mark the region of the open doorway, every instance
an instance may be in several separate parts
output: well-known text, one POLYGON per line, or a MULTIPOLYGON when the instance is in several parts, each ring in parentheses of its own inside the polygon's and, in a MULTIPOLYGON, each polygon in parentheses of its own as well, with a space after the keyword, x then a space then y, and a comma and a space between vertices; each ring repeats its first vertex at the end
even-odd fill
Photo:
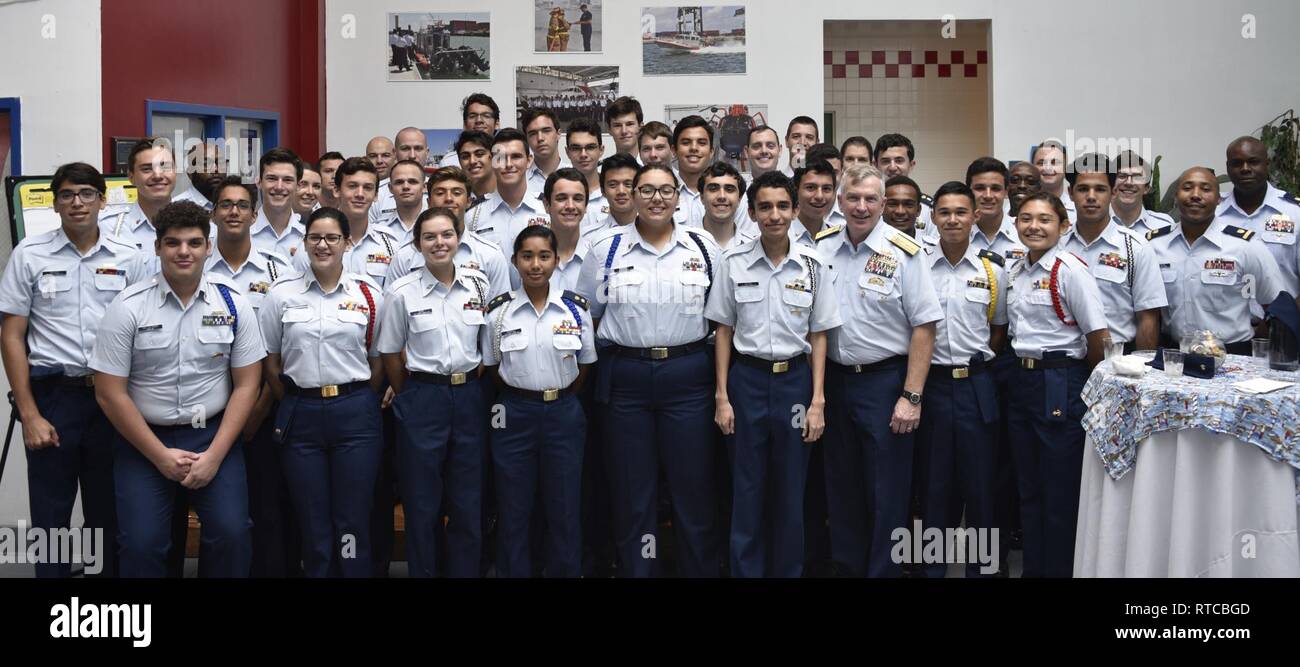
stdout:
POLYGON ((916 166, 911 175, 928 194, 948 180, 962 180, 969 162, 992 151, 990 22, 985 19, 947 23, 936 21, 825 21, 824 30, 825 110, 835 118, 834 142, 838 145, 851 136, 864 136, 874 144, 882 134, 897 133, 907 136, 916 147, 916 166))

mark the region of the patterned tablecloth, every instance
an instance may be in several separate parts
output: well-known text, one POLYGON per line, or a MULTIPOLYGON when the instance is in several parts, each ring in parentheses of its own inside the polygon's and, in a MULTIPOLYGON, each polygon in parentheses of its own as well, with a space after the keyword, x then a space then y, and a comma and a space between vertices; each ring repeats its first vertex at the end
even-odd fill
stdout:
POLYGON ((1222 370, 1211 380, 1171 375, 1149 367, 1143 378, 1132 378, 1115 375, 1106 361, 1098 366, 1084 387, 1081 398, 1090 407, 1083 420, 1083 427, 1091 438, 1107 473, 1114 481, 1122 478, 1135 464, 1138 442, 1155 432, 1199 428, 1230 436, 1258 447, 1272 459, 1293 466, 1297 475, 1297 502, 1300 503, 1300 373, 1269 370, 1266 360, 1229 354, 1222 370), (1231 384, 1259 377, 1299 383, 1291 387, 1265 394, 1250 394, 1234 389, 1231 384))

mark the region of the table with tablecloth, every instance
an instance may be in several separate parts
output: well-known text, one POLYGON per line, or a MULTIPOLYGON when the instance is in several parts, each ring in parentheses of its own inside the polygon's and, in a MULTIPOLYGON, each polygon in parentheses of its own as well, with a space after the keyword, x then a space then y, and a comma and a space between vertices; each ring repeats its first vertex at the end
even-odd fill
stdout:
POLYGON ((1083 423, 1086 434, 1074 563, 1075 577, 1300 577, 1300 492, 1300 385, 1264 394, 1247 394, 1231 387, 1233 383, 1259 377, 1300 383, 1297 373, 1268 370, 1266 360, 1230 355, 1212 380, 1172 375, 1150 368, 1141 379, 1114 375, 1108 362, 1101 363, 1086 384, 1082 395, 1089 408, 1083 423))

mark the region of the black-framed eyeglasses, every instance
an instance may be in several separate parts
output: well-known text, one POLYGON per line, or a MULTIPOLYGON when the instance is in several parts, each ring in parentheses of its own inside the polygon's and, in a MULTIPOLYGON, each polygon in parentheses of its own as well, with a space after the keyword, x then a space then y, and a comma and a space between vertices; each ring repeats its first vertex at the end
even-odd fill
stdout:
POLYGON ((305 236, 306 243, 310 246, 314 246, 319 245, 322 241, 331 246, 335 246, 341 243, 344 237, 340 234, 309 234, 305 236))
POLYGON ((677 188, 667 185, 657 187, 648 185, 638 186, 637 191, 640 196, 646 199, 652 199, 657 194, 661 196, 665 200, 672 197, 677 191, 677 188))
POLYGON ((75 191, 69 190, 62 190, 57 193, 56 197, 58 202, 65 204, 73 202, 74 197, 79 199, 86 204, 90 204, 99 199, 103 195, 99 191, 93 188, 84 188, 75 191))
POLYGON ((249 201, 239 200, 241 201, 222 200, 217 203, 216 208, 221 211, 229 211, 232 207, 242 212, 246 212, 251 211, 252 205, 249 201))

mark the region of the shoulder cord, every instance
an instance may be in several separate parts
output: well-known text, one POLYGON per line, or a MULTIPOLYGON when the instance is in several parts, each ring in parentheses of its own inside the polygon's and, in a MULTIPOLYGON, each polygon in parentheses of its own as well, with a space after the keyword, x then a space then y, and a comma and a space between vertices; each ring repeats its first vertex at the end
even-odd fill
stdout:
POLYGON ((818 279, 815 265, 812 259, 803 254, 802 259, 804 264, 809 274, 809 282, 814 301, 816 298, 818 287, 818 279))
POLYGON ((990 302, 987 311, 987 319, 991 322, 995 315, 997 303, 997 289, 998 287, 995 273, 991 261, 985 257, 981 257, 989 285, 991 296, 990 302))
POLYGON ((562 297, 561 299, 573 316, 580 331, 583 325, 583 321, 576 306, 573 301, 566 297, 562 297))
POLYGON ((278 279, 278 273, 275 267, 275 260, 268 256, 267 259, 267 265, 268 273, 273 283, 278 279))
POLYGON ((705 295, 705 300, 707 303, 711 290, 714 273, 713 264, 706 249, 706 247, 701 238, 696 232, 688 231, 687 233, 693 240, 702 254, 704 259, 709 276, 709 284, 706 288, 705 295))
POLYGON ((237 310, 228 288, 224 285, 220 284, 215 284, 216 289, 220 294, 228 309, 232 317, 232 334, 237 335, 238 319, 237 310))
POLYGON ((1056 257, 1052 270, 1051 269, 1049 286, 1053 308, 1059 320, 1068 326, 1077 326, 1077 322, 1067 319, 1062 303, 1059 287, 1059 270, 1063 263, 1060 257, 1056 257))
POLYGON ((604 265, 604 276, 602 280, 604 286, 606 299, 608 297, 608 283, 610 272, 616 251, 622 238, 622 234, 614 234, 604 265))
POLYGON ((368 315, 365 341, 366 345, 366 354, 368 355, 371 347, 372 337, 376 314, 373 296, 365 282, 358 280, 357 284, 367 303, 369 311, 368 315))
POLYGON ((1126 253, 1127 282, 1130 292, 1131 299, 1134 283, 1134 258, 1132 241, 1132 237, 1128 234, 1124 234, 1126 253))
POLYGON ((501 311, 496 320, 494 325, 493 340, 493 349, 494 357, 499 364, 502 360, 501 344, 502 330, 508 304, 502 304, 501 311))

